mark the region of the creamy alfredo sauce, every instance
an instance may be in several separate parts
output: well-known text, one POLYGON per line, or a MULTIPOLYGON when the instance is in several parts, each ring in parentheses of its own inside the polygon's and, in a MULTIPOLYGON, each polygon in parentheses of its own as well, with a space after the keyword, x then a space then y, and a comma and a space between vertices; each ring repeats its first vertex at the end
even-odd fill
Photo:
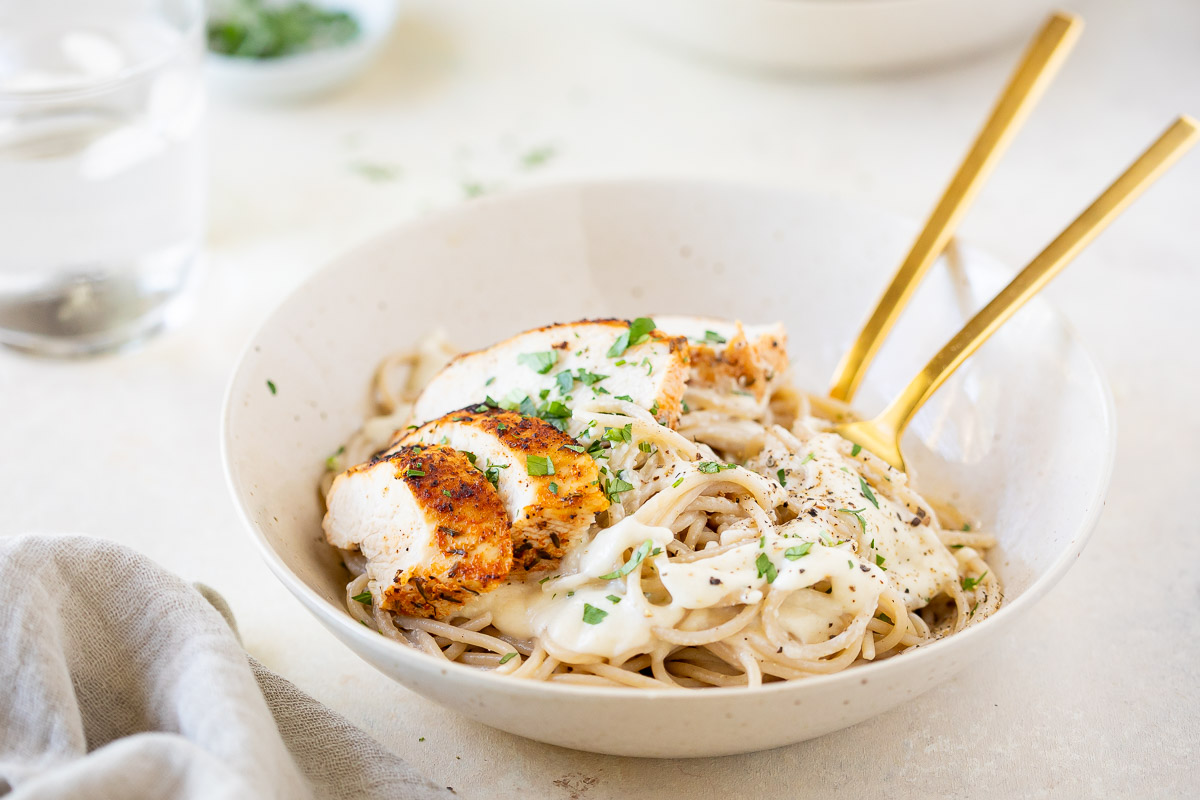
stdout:
POLYGON ((955 558, 914 511, 880 493, 871 502, 863 491, 858 461, 841 454, 836 434, 820 434, 809 439, 801 456, 769 445, 749 466, 773 479, 782 469, 788 503, 800 516, 766 534, 746 540, 719 553, 685 562, 667 560, 666 547, 675 537, 668 528, 647 525, 631 515, 573 548, 564 558, 559 571, 543 579, 505 585, 474 599, 464 610, 469 617, 492 613, 492 624, 503 633, 522 639, 540 638, 585 661, 598 657, 617 659, 651 651, 656 645, 655 626, 696 630, 723 622, 732 607, 761 602, 767 592, 788 592, 779 610, 779 624, 806 645, 821 642, 840 632, 854 616, 876 607, 880 594, 890 586, 899 590, 909 608, 919 608, 957 576, 955 558), (628 596, 626 573, 646 566, 641 586, 650 595, 628 596), (815 584, 825 581, 829 591, 811 590, 815 584))

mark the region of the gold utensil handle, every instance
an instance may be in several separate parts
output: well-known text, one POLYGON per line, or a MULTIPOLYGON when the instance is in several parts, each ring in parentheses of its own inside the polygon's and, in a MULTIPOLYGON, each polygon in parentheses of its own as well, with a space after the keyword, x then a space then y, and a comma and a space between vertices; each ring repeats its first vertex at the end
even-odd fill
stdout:
POLYGON ((849 402, 853 397, 869 365, 930 266, 945 248, 970 204, 1024 120, 1057 71, 1082 29, 1082 20, 1072 15, 1057 12, 1045 24, 1031 44, 957 171, 861 332, 837 368, 829 394, 833 398, 849 402))
POLYGON ((1116 180, 990 302, 970 320, 926 366, 875 421, 894 432, 897 441, 908 423, 922 405, 965 360, 1022 306, 1052 279, 1118 215, 1197 141, 1198 133, 1197 122, 1190 117, 1181 116, 1116 180))

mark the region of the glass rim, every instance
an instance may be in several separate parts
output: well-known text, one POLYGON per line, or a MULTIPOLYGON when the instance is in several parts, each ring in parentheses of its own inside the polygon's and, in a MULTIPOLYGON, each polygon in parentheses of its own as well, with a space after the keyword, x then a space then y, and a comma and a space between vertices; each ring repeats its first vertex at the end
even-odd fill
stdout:
MULTIPOLYGON (((15 91, 0 89, 0 108, 7 106, 33 105, 78 99, 106 93, 147 73, 175 57, 181 49, 177 47, 155 56, 126 66, 116 73, 99 81, 82 86, 45 89, 26 91, 15 91)), ((174 0, 188 8, 190 17, 186 24, 178 28, 181 43, 186 43, 199 33, 206 20, 206 0, 174 0)))

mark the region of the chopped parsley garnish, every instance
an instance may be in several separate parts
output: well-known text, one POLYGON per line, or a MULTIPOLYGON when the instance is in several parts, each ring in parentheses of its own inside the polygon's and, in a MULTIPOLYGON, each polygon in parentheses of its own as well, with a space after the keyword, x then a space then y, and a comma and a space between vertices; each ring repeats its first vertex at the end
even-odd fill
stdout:
POLYGON ((585 448, 580 445, 563 445, 561 449, 567 449, 573 451, 577 453, 585 453, 585 448))
POLYGON ((723 344, 727 342, 726 338, 711 330, 706 330, 704 334, 704 338, 699 341, 703 342, 719 344, 723 344))
POLYGON ((499 469, 508 469, 509 464, 494 464, 488 460, 486 468, 484 471, 485 477, 492 485, 498 488, 499 469))
POLYGON ((686 400, 681 401, 682 413, 686 414, 690 412, 690 408, 686 400))
POLYGON ((411 468, 406 471, 406 477, 423 477, 427 474, 423 469, 411 468))
POLYGON ((886 559, 881 555, 877 553, 875 557, 875 564, 883 570, 887 572, 887 568, 884 565, 886 559))
POLYGON ((574 378, 582 383, 586 386, 592 386, 608 377, 609 376, 592 373, 583 368, 578 368, 574 374, 574 378))
POLYGON ((737 465, 733 464, 722 464, 718 462, 708 461, 701 461, 697 466, 698 470, 703 473, 710 474, 714 474, 724 470, 730 470, 735 469, 737 465))
POLYGON ((600 623, 609 613, 586 603, 584 603, 583 618, 584 623, 594 625, 600 623))
POLYGON ((645 453, 652 454, 656 452, 656 448, 649 442, 645 441, 640 441, 638 445, 640 451, 645 453))
POLYGON ((522 166, 527 169, 532 169, 542 166, 556 156, 556 149, 552 146, 548 145, 544 145, 533 149, 524 154, 521 159, 522 166))
POLYGON ((498 664, 503 665, 518 655, 518 653, 514 651, 504 654, 500 659, 498 664))
POLYGON ((855 443, 852 448, 851 453, 851 457, 857 456, 861 450, 861 445, 855 443))
POLYGON ((629 402, 634 402, 633 398, 628 395, 616 395, 615 399, 624 401, 629 402))
POLYGON ((607 599, 614 604, 618 604, 622 598, 618 596, 610 594, 606 596, 606 600, 607 599))
POLYGON ((631 572, 636 568, 649 553, 653 547, 653 540, 647 539, 638 547, 627 562, 619 568, 609 573, 599 576, 600 580, 612 580, 627 576, 631 572))
POLYGON ((325 463, 327 471, 338 471, 340 468, 340 461, 339 457, 345 453, 345 446, 340 446, 336 452, 327 458, 325 463))
POLYGON ((632 322, 627 330, 621 333, 607 352, 607 356, 611 358, 618 358, 630 347, 640 344, 646 340, 655 328, 655 323, 651 318, 639 317, 632 322))
POLYGON ((961 584, 964 591, 971 591, 979 584, 988 573, 986 570, 976 578, 966 577, 963 578, 961 584))
POLYGON ((486 386, 490 386, 495 380, 495 376, 491 376, 486 380, 484 385, 486 386))
POLYGON ((619 495, 634 488, 632 484, 620 477, 620 472, 609 479, 604 480, 602 486, 602 490, 612 504, 619 503, 619 495))
POLYGON ((477 457, 474 453, 467 451, 459 451, 464 455, 465 455, 473 466, 476 463, 477 457))
POLYGON ((964 523, 961 529, 964 532, 968 532, 972 529, 969 523, 964 523))
POLYGON ((372 605, 372 594, 368 591, 363 591, 363 592, 352 597, 351 599, 365 605, 372 605))
POLYGON ((805 458, 800 462, 800 465, 804 465, 810 461, 814 460, 815 456, 814 452, 809 452, 805 458))
POLYGON ((555 471, 553 462, 551 458, 547 456, 529 455, 526 460, 527 474, 531 476, 538 476, 553 475, 555 471))
POLYGON ((963 548, 965 546, 962 544, 954 544, 949 546, 949 549, 955 550, 963 548))
POLYGON ((266 383, 270 393, 273 395, 277 394, 277 388, 275 384, 272 380, 268 379, 266 383))
POLYGON ((549 403, 539 408, 536 415, 548 420, 553 419, 566 419, 572 416, 571 410, 562 403, 558 401, 550 401, 549 403))
POLYGON ((549 485, 549 489, 551 493, 557 495, 559 490, 558 484, 552 481, 549 485))
POLYGON ((548 581, 551 580, 553 576, 546 576, 539 580, 539 584, 543 584, 548 581))
POLYGON ((865 521, 862 515, 865 511, 865 508, 859 509, 849 509, 841 508, 835 510, 838 512, 854 515, 860 525, 861 530, 865 533, 866 528, 865 521))
POLYGON ((808 555, 811 550, 812 542, 806 542, 802 544, 788 549, 784 553, 784 557, 793 561, 805 556, 808 555))
POLYGON ((629 423, 620 428, 606 428, 601 438, 608 441, 617 442, 625 442, 627 443, 632 441, 632 423, 629 423))
POLYGON ((879 504, 874 494, 864 478, 860 476, 859 480, 862 492, 866 498, 875 508, 879 509, 879 504))
POLYGON ((569 370, 564 370, 556 374, 555 379, 561 394, 565 394, 569 393, 573 387, 574 379, 569 370))
POLYGON ((760 553, 757 558, 755 563, 757 570, 757 577, 766 577, 768 584, 772 583, 776 579, 778 574, 775 566, 770 560, 766 553, 760 553))
POLYGON ((680 486, 685 480, 685 476, 681 476, 675 480, 672 485, 672 488, 676 488, 680 486))
POLYGON ((650 411, 651 415, 657 415, 659 411, 659 404, 656 398, 653 404, 649 411, 650 411))
POLYGON ((450 491, 446 489, 442 489, 441 494, 449 498, 453 496, 452 495, 450 491))
POLYGON ((876 616, 876 618, 888 624, 894 624, 892 619, 884 612, 879 612, 876 616))
POLYGON ((785 470, 781 468, 777 470, 777 478, 779 483, 781 487, 786 487, 787 483, 785 470))
POLYGON ((760 537, 759 544, 759 548, 761 549, 765 548, 766 538, 765 533, 760 537))

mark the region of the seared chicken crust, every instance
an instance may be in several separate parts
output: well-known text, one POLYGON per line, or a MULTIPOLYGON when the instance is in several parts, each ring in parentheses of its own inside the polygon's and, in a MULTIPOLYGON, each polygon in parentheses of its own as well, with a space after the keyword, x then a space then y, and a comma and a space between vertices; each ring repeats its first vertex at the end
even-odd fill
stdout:
POLYGON ((513 550, 508 518, 497 490, 465 455, 449 447, 435 446, 406 446, 343 473, 335 479, 329 493, 323 526, 329 543, 345 549, 359 549, 367 557, 371 591, 376 603, 386 610, 411 616, 447 618, 473 596, 495 587, 513 568, 513 550))
POLYGON ((586 534, 596 514, 610 505, 600 487, 598 465, 591 456, 571 449, 577 442, 542 419, 496 408, 475 406, 446 415, 402 436, 400 446, 440 443, 471 454, 476 467, 492 475, 511 523, 515 567, 527 570, 555 566, 570 544, 586 534))

